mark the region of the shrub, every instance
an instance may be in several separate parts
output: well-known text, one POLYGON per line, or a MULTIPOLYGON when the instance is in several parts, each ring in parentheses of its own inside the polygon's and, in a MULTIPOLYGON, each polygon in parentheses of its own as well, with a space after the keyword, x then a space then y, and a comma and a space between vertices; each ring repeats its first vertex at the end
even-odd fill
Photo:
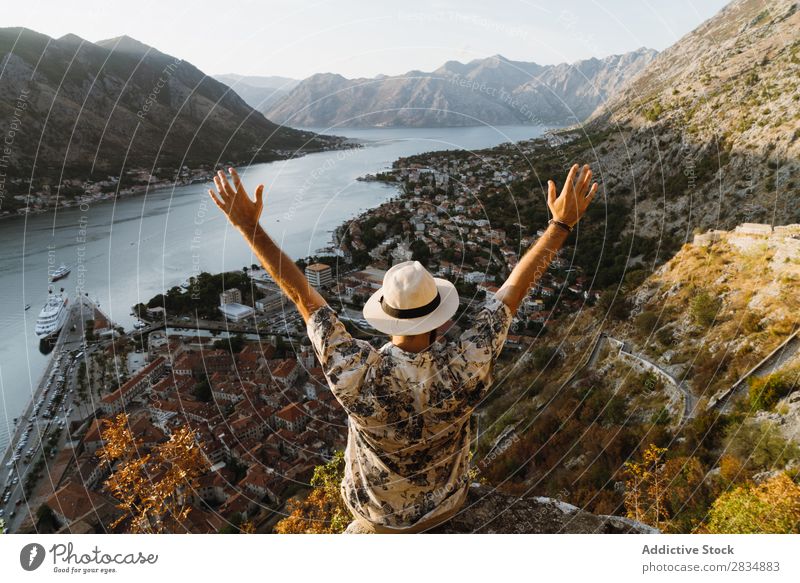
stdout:
POLYGON ((642 335, 650 335, 657 324, 658 320, 658 316, 655 312, 649 311, 644 311, 637 316, 636 321, 636 325, 642 335))
POLYGON ((344 453, 339 450, 327 464, 315 468, 311 483, 314 488, 304 501, 290 500, 287 504, 289 515, 275 525, 274 532, 281 534, 301 534, 305 533, 320 534, 335 534, 342 533, 351 521, 352 517, 343 500, 340 493, 340 487, 344 474, 344 453))
POLYGON ((749 396, 751 407, 755 409, 772 410, 779 400, 790 393, 796 384, 788 374, 778 372, 762 377, 752 377, 748 379, 749 391, 749 396))
POLYGON ((556 348, 547 346, 540 346, 533 350, 532 355, 532 364, 534 369, 542 371, 550 368, 558 362, 558 354, 556 348))
POLYGON ((709 513, 708 532, 714 534, 779 534, 800 533, 800 487, 785 472, 759 485, 750 484, 738 487, 733 491, 722 494, 713 504, 709 513))
POLYGON ((721 299, 717 297, 713 297, 705 290, 701 290, 691 299, 690 308, 692 317, 695 323, 703 327, 708 327, 713 324, 721 308, 721 299))
POLYGON ((741 326, 744 331, 750 334, 756 333, 761 331, 762 327, 760 323, 762 318, 760 314, 754 311, 748 310, 742 318, 741 326))
POLYGON ((661 344, 665 346, 669 346, 673 344, 674 340, 674 336, 672 330, 666 327, 662 327, 656 332, 656 337, 661 344))
POLYGON ((657 101, 645 112, 644 117, 649 121, 657 121, 664 110, 663 107, 659 101, 657 101))
POLYGON ((741 460, 745 467, 753 471, 760 471, 783 467, 791 460, 800 454, 800 448, 795 444, 784 439, 775 425, 769 422, 746 422, 739 424, 733 424, 728 427, 725 433, 725 451, 741 460))

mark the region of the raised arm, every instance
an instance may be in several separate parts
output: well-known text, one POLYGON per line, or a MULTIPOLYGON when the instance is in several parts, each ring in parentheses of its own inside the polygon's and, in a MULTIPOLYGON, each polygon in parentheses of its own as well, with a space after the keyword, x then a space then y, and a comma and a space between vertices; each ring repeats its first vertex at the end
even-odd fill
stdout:
POLYGON ((229 168, 233 183, 232 187, 223 171, 219 171, 214 178, 217 192, 210 188, 209 193, 213 201, 226 215, 231 224, 240 231, 263 266, 284 292, 296 305, 306 323, 314 311, 327 303, 290 258, 276 245, 259 224, 259 219, 263 206, 263 185, 258 185, 255 191, 255 200, 252 200, 245 190, 235 169, 229 168))
POLYGON ((591 183, 592 173, 588 165, 584 165, 576 181, 575 177, 579 167, 577 163, 571 167, 560 196, 556 196, 556 186, 552 180, 548 180, 548 206, 552 214, 552 219, 545 232, 520 260, 495 295, 515 313, 531 285, 539 280, 566 239, 571 229, 580 220, 597 191, 597 183, 591 183))

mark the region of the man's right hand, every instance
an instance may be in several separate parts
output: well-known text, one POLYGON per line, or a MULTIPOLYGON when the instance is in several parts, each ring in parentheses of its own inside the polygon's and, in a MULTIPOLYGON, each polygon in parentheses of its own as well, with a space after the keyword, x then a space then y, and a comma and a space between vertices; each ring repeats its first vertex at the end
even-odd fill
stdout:
POLYGON ((556 196, 556 185, 552 180, 548 180, 548 206, 555 220, 562 222, 572 227, 580 220, 594 197, 598 187, 597 183, 591 183, 592 173, 588 164, 584 165, 576 181, 575 176, 578 171, 579 165, 575 163, 570 170, 560 196, 556 196))
POLYGON ((258 221, 263 208, 263 184, 258 185, 255 191, 255 200, 251 199, 241 182, 238 174, 232 166, 229 170, 235 186, 231 186, 224 172, 220 170, 214 177, 214 182, 217 188, 216 194, 211 188, 208 192, 217 206, 224 212, 231 224, 241 231, 247 237, 251 237, 258 225, 258 221))

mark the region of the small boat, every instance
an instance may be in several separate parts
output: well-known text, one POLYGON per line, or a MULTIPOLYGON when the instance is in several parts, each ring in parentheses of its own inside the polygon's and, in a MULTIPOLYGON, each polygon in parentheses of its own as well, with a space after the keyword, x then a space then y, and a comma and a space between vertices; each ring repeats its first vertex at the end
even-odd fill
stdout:
POLYGON ((140 320, 137 320, 133 325, 135 329, 139 329, 143 328, 147 326, 148 325, 140 320))
POLYGON ((27 311, 29 308, 30 310, 31 305, 32 304, 26 304, 24 309, 27 311))
POLYGON ((65 277, 71 272, 71 268, 62 263, 58 268, 54 270, 50 277, 51 281, 55 281, 65 277))

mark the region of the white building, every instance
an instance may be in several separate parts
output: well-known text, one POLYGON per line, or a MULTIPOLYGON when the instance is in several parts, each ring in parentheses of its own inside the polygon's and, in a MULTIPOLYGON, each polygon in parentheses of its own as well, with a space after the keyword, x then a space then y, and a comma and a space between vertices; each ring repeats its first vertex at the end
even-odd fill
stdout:
POLYGON ((321 263, 315 263, 305 267, 305 275, 309 282, 313 287, 318 288, 329 285, 333 282, 331 267, 321 263))
POLYGON ((734 232, 740 234, 769 236, 772 232, 772 225, 755 223, 742 223, 736 227, 734 232))
POLYGON ((271 290, 266 292, 265 296, 255 301, 255 308, 260 311, 265 312, 270 312, 280 310, 283 305, 283 298, 282 293, 278 290, 271 290))
POLYGON ((255 311, 252 307, 234 302, 219 305, 219 309, 228 321, 239 322, 253 316, 255 311))
POLYGON ((234 303, 241 304, 242 300, 242 296, 240 290, 236 288, 231 288, 224 291, 220 294, 220 306, 223 306, 227 304, 232 304, 234 303))

